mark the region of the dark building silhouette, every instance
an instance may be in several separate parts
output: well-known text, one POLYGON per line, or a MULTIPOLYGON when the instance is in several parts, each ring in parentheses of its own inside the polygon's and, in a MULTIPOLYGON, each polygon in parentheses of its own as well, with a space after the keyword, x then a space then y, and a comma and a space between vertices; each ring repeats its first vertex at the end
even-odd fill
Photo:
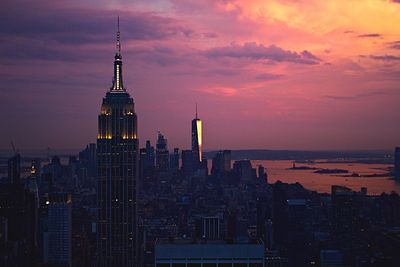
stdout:
POLYGON ((174 153, 170 155, 170 169, 175 171, 179 170, 179 158, 180 160, 179 148, 174 148, 174 153))
POLYGON ((97 266, 135 266, 136 228, 136 186, 138 174, 138 156, 137 118, 134 107, 134 102, 123 85, 122 74, 122 59, 120 45, 120 33, 118 28, 117 37, 117 46, 114 64, 114 77, 112 86, 103 99, 101 110, 98 120, 97 158, 98 170, 97 186, 98 194, 97 257, 97 266))
POLYGON ((10 183, 0 184, 0 224, 2 236, 0 237, 2 245, 1 249, 0 266, 28 266, 35 265, 38 259, 37 250, 37 185, 36 190, 32 184, 32 188, 29 180, 27 186, 21 183, 19 178, 20 170, 20 156, 17 154, 8 160, 9 172, 10 176, 8 180, 10 183), (3 238, 3 232, 5 236, 3 238))
POLYGON ((150 169, 154 169, 155 165, 155 151, 153 146, 151 146, 150 140, 147 140, 146 143, 146 161, 145 168, 150 169))
POLYGON ((227 175, 227 174, 231 169, 231 151, 229 150, 224 150, 222 151, 218 151, 214 156, 212 160, 212 162, 211 175, 215 177, 223 177, 227 175))
POLYGON ((193 160, 193 151, 191 150, 182 150, 181 156, 182 158, 182 170, 184 174, 184 175, 188 176, 192 175, 194 171, 193 160))
POLYGON ((158 171, 167 171, 169 168, 169 153, 167 145, 167 140, 159 131, 156 147, 156 167, 158 171))
POLYGON ((279 181, 273 185, 272 208, 273 227, 274 239, 274 243, 280 247, 286 246, 287 239, 288 233, 287 234, 288 224, 288 212, 287 214, 288 207, 285 186, 286 185, 279 181))
POLYGON ((394 170, 395 178, 396 181, 400 181, 400 147, 396 147, 395 150, 394 158, 395 160, 395 166, 394 170))
POLYGON ((198 118, 197 109, 197 104, 196 106, 196 115, 194 119, 192 121, 192 141, 193 161, 193 165, 195 171, 201 167, 201 163, 203 159, 202 148, 202 121, 198 118))
POLYGON ((263 165, 259 165, 258 168, 258 179, 265 181, 265 183, 268 183, 268 175, 263 165))
POLYGON ((226 235, 225 237, 226 239, 231 241, 232 242, 236 239, 238 232, 238 213, 237 209, 229 208, 228 209, 224 211, 224 220, 226 223, 226 235))
POLYGON ((90 186, 92 181, 97 175, 97 169, 96 148, 96 144, 92 143, 87 145, 85 149, 80 152, 79 153, 79 170, 77 170, 77 173, 82 182, 85 186, 90 186))
POLYGON ((21 159, 20 154, 16 153, 12 158, 8 159, 8 178, 10 183, 12 184, 16 184, 20 183, 20 165, 21 159))
POLYGON ((72 207, 71 195, 64 193, 50 193, 48 203, 47 201, 48 216, 47 223, 48 227, 47 232, 44 233, 44 256, 44 263, 52 264, 50 266, 60 266, 67 267, 72 266, 72 250, 71 245, 72 223, 71 219, 72 219, 71 213, 72 207))
POLYGON ((219 240, 221 237, 221 221, 219 217, 202 217, 196 219, 196 238, 200 239, 213 240, 219 240))
POLYGON ((233 165, 233 171, 235 176, 241 181, 250 181, 253 177, 253 170, 252 165, 250 160, 238 160, 240 161, 235 161, 233 165))

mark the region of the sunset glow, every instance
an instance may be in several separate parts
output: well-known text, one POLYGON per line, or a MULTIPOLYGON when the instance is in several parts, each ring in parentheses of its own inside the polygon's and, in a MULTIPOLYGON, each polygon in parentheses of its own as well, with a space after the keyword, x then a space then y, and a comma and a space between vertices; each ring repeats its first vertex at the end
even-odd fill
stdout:
POLYGON ((391 149, 400 143, 400 2, 395 0, 366 0, 326 1, 285 0, 277 1, 221 0, 93 1, 11 1, 7 0, 0 3, 1 24, 0 61, 1 88, 0 93, 1 123, 7 126, 0 132, 1 148, 8 148, 10 135, 20 147, 31 148, 32 140, 40 148, 50 147, 63 148, 80 147, 96 138, 96 117, 98 113, 99 100, 110 86, 113 75, 113 50, 117 15, 121 18, 121 47, 124 66, 124 86, 135 100, 140 128, 139 137, 141 144, 147 139, 155 140, 157 130, 164 132, 171 146, 190 147, 190 124, 194 103, 199 102, 203 124, 203 146, 205 150, 225 148, 356 149, 391 149))

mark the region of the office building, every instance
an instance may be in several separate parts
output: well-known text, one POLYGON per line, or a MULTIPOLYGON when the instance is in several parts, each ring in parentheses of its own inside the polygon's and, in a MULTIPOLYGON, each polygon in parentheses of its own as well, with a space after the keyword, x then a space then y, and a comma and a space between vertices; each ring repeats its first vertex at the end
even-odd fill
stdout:
POLYGON ((264 245, 261 243, 237 243, 229 244, 224 241, 218 241, 203 243, 195 243, 191 240, 174 240, 173 242, 161 240, 159 240, 155 246, 155 267, 179 267, 183 266, 194 267, 226 267, 230 266, 251 267, 264 267, 264 245))
POLYGON ((146 161, 145 168, 150 170, 154 169, 155 163, 155 151, 153 146, 151 145, 150 140, 147 140, 146 143, 146 161))
POLYGON ((19 179, 20 169, 20 156, 16 155, 8 160, 9 178, 9 183, 0 184, 0 205, 1 231, 6 235, 4 241, 6 247, 0 248, 5 253, 0 256, 0 266, 28 266, 37 260, 35 253, 37 249, 37 205, 36 201, 37 193, 30 191, 29 184, 25 185, 21 183, 19 179))
POLYGON ((202 218, 197 218, 196 223, 196 237, 200 239, 215 240, 219 240, 221 237, 221 227, 220 223, 221 221, 219 217, 200 217, 202 218))
POLYGON ((191 176, 192 175, 194 171, 193 162, 193 151, 191 150, 182 150, 181 156, 182 160, 182 170, 185 176, 191 176))
POLYGON ((175 171, 179 170, 179 158, 180 160, 179 148, 174 148, 174 153, 170 155, 170 169, 175 171))
POLYGON ((396 147, 395 150, 394 158, 395 160, 395 165, 394 169, 395 179, 396 181, 400 181, 400 147, 396 147))
POLYGON ((323 267, 342 267, 346 266, 343 264, 343 256, 341 252, 337 250, 321 250, 320 253, 320 266, 323 267))
POLYGON ((97 266, 135 266, 136 230, 136 186, 138 175, 138 154, 137 117, 135 111, 133 99, 126 90, 123 84, 122 73, 122 61, 120 41, 120 33, 118 28, 117 37, 117 46, 114 64, 114 78, 111 88, 106 94, 101 107, 101 112, 98 119, 97 160, 98 171, 97 184, 98 195, 97 200, 98 204, 97 245, 97 266))
POLYGON ((218 151, 214 156, 212 160, 212 165, 211 172, 212 176, 217 177, 224 177, 231 169, 231 151, 229 150, 225 150, 221 151, 218 151))
POLYGON ((253 170, 252 165, 250 160, 238 160, 240 161, 235 161, 233 165, 233 171, 236 177, 241 181, 250 181, 253 177, 253 170))
POLYGON ((202 152, 202 121, 198 118, 197 109, 197 103, 196 105, 196 113, 195 117, 192 121, 192 144, 193 158, 193 162, 194 170, 196 170, 200 168, 203 157, 202 152))
POLYGON ((263 165, 258 165, 258 179, 263 180, 261 181, 265 181, 265 183, 268 183, 268 176, 266 171, 263 165))
POLYGON ((169 168, 169 153, 167 143, 167 139, 160 133, 162 132, 158 132, 158 137, 156 147, 156 167, 158 171, 167 171, 169 168))
POLYGON ((20 154, 17 153, 12 157, 8 159, 8 175, 9 183, 14 184, 19 184, 20 182, 20 165, 21 159, 20 154))
POLYGON ((52 266, 59 266, 68 267, 72 266, 72 249, 71 245, 72 223, 72 217, 71 213, 72 207, 71 195, 64 193, 53 193, 49 195, 49 199, 47 203, 48 207, 48 230, 44 235, 44 262, 49 264, 52 266))

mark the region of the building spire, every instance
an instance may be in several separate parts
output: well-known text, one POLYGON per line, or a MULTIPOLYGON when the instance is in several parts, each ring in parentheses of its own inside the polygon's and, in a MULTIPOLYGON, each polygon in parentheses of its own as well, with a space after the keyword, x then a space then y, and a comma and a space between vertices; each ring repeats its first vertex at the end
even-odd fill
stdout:
POLYGON ((196 108, 194 109, 196 110, 195 115, 196 120, 198 117, 197 105, 197 101, 195 104, 196 108))
POLYGON ((120 30, 119 15, 117 18, 117 23, 116 44, 116 51, 114 65, 114 74, 113 83, 111 88, 111 92, 125 92, 125 89, 123 85, 122 74, 122 64, 121 47, 120 34, 120 30))
POLYGON ((120 28, 119 15, 117 18, 117 26, 116 43, 116 56, 122 57, 121 56, 121 51, 120 34, 120 28))

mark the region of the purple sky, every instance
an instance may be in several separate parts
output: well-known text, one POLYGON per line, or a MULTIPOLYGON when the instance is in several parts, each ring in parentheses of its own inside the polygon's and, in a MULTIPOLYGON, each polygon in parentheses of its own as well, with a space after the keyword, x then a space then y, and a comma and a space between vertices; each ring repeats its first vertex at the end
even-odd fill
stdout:
POLYGON ((199 107, 199 117, 203 120, 204 146, 206 150, 228 148, 307 149, 391 149, 400 143, 400 4, 390 0, 348 1, 286 0, 278 1, 217 0, 97 1, 19 1, 2 0, 0 4, 0 123, 0 148, 9 149, 11 139, 20 148, 53 149, 80 148, 97 139, 97 119, 102 99, 111 86, 115 45, 116 17, 120 15, 124 84, 135 101, 139 122, 139 137, 142 144, 147 139, 155 141, 158 129, 168 138, 169 147, 189 148, 190 144, 190 128, 196 101, 199 107))

